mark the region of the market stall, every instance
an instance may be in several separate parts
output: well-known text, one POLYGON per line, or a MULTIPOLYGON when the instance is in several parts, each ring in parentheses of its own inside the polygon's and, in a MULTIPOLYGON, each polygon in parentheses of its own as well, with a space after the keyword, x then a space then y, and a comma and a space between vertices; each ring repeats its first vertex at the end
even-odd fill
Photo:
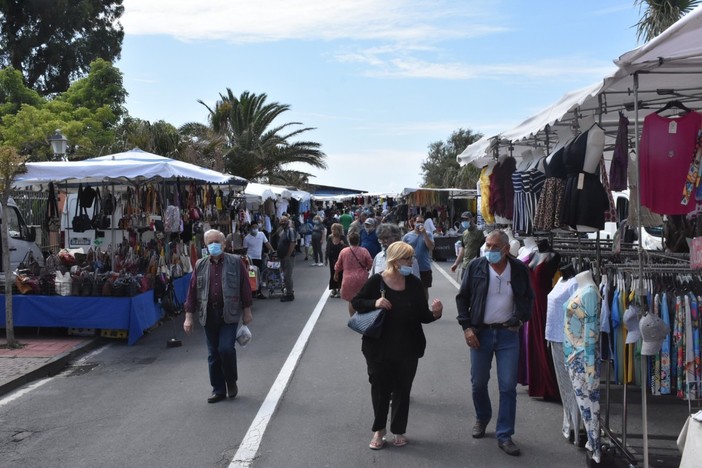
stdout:
MULTIPOLYGON (((163 318, 159 302, 161 291, 155 289, 172 281, 178 300, 184 301, 190 272, 201 251, 202 234, 212 226, 226 233, 232 226, 230 205, 247 182, 243 179, 138 150, 83 161, 65 162, 27 163, 27 172, 17 176, 18 186, 57 182, 64 185, 67 192, 77 185, 77 193, 68 193, 62 218, 56 225, 65 243, 78 235, 90 240, 84 249, 63 249, 48 256, 45 265, 27 264, 17 276, 17 291, 13 296, 13 312, 16 326, 51 326, 126 331, 129 344, 134 344, 143 332, 163 318), (223 189, 223 184, 228 185, 228 194, 223 189), (110 199, 109 210, 104 200, 110 199)), ((47 228, 53 224, 47 211, 47 228)))
MULTIPOLYGON (((647 402, 666 398, 699 399, 699 347, 681 338, 684 330, 698 327, 680 312, 688 298, 700 295, 700 271, 690 264, 702 225, 699 215, 700 159, 699 136, 702 102, 702 7, 697 8, 650 42, 619 57, 616 70, 597 83, 567 95, 553 105, 514 128, 472 144, 457 158, 460 163, 481 166, 481 193, 486 193, 488 211, 496 227, 515 227, 515 217, 498 219, 490 198, 495 193, 499 200, 520 190, 524 180, 517 166, 539 149, 545 157, 521 167, 523 172, 533 170, 545 174, 549 195, 560 189, 567 200, 590 184, 589 210, 615 216, 610 203, 600 204, 600 194, 609 192, 608 184, 630 189, 629 215, 613 243, 583 241, 581 234, 589 232, 596 237, 604 218, 600 218, 586 229, 570 220, 579 205, 557 208, 557 198, 538 198, 539 208, 551 206, 546 220, 537 217, 535 229, 526 233, 550 242, 562 258, 582 272, 591 271, 601 286, 601 301, 587 313, 609 318, 609 313, 617 317, 603 322, 613 345, 613 355, 603 357, 606 386, 611 382, 624 383, 623 426, 617 433, 609 423, 609 413, 600 415, 598 406, 592 422, 602 421, 603 444, 633 464, 638 462, 627 446, 627 384, 639 385, 642 398, 644 466, 648 466, 647 402), (663 215, 666 219, 667 254, 643 251, 641 229, 657 228, 663 215), (579 167, 567 158, 577 153, 577 142, 586 149, 601 148, 591 162, 579 167), (670 324, 660 341, 651 342, 650 329, 643 330, 653 316, 670 324), (624 249, 626 234, 631 225, 639 230, 638 243, 624 249), (495 179, 512 184, 511 192, 494 192, 492 184, 495 179), (564 161, 568 169, 561 175, 552 163, 564 161), (683 305, 670 307, 665 298, 675 296, 683 305), (574 235, 564 243, 558 239, 569 231, 574 235), (642 350, 640 362, 632 357, 640 345, 642 350), (517 162, 509 169, 502 165, 511 158, 517 162), (614 291, 616 301, 606 291, 614 291)), ((527 327, 534 343, 543 341, 543 332, 530 333, 543 322, 531 321, 527 327)), ((599 462, 600 440, 590 440, 589 455, 599 462)), ((537 319, 548 309, 537 301, 537 319)), ((666 328, 661 324, 653 333, 660 337, 666 328)), ((530 252, 524 252, 524 261, 530 261, 530 252)), ((540 374, 548 374, 545 361, 540 374)), ((602 406, 609 409, 609 399, 602 406)))

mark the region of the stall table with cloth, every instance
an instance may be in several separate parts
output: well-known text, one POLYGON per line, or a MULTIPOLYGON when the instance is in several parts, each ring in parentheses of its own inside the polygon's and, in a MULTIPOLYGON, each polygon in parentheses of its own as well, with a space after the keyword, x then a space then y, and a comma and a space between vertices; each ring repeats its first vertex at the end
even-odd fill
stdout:
MULTIPOLYGON (((154 302, 154 291, 150 290, 144 293, 131 297, 71 296, 13 295, 13 311, 14 325, 20 327, 46 327, 91 328, 128 331, 128 345, 134 345, 144 332, 155 324, 163 317, 160 305, 154 302)), ((191 275, 191 273, 174 280, 175 295, 184 303, 191 275)), ((5 324, 5 305, 4 300, 0 302, 0 320, 5 324)))

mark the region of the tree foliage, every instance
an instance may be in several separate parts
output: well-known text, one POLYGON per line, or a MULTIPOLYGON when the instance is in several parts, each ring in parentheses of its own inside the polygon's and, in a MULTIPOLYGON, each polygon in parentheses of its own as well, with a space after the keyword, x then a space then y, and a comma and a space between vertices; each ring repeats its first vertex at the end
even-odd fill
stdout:
MULTIPOLYGON (((14 327, 12 292, 12 286, 14 279, 14 275, 10 274, 10 256, 8 226, 7 224, 8 216, 2 217, 0 233, 2 256, 2 271, 6 272, 5 276, 4 295, 6 318, 5 324, 7 344, 9 348, 15 348, 19 346, 15 338, 14 327)), ((7 212, 8 201, 10 197, 13 182, 17 174, 27 171, 24 163, 26 158, 19 155, 15 148, 11 146, 4 145, 0 147, 0 204, 3 212, 7 212)))
POLYGON ((0 140, 15 147, 21 155, 31 155, 33 160, 45 160, 54 157, 47 138, 58 128, 69 140, 69 157, 76 159, 104 154, 113 146, 115 138, 115 126, 123 112, 126 93, 122 84, 122 76, 118 69, 103 60, 96 60, 87 76, 75 81, 67 91, 50 100, 41 96, 21 83, 17 71, 10 67, 0 71, 0 140))
POLYGON ((12 66, 23 74, 26 86, 46 96, 67 91, 72 81, 86 74, 95 59, 101 58, 111 63, 120 57, 124 32, 119 20, 124 11, 123 0, 4 0, 0 2, 0 67, 12 66))
POLYGON ((470 164, 462 167, 457 163, 457 157, 465 148, 483 136, 470 130, 458 129, 445 142, 441 141, 430 143, 427 159, 423 162, 421 167, 424 179, 423 186, 431 188, 447 188, 451 187, 460 188, 474 187, 480 172, 470 164))
POLYGON ((245 91, 237 98, 229 88, 226 94, 220 94, 220 98, 212 109, 201 100, 199 102, 208 109, 210 126, 213 134, 219 137, 222 145, 225 168, 230 173, 252 180, 262 180, 269 181, 285 169, 285 165, 292 163, 303 163, 319 168, 326 168, 325 155, 320 149, 320 143, 309 141, 291 141, 304 133, 314 129, 307 127, 294 129, 290 128, 302 124, 298 122, 290 122, 274 126, 274 121, 284 113, 289 110, 290 106, 277 103, 266 103, 267 94, 259 95, 245 91))
POLYGON ((700 4, 700 0, 635 0, 634 4, 639 6, 640 11, 644 9, 643 15, 639 21, 635 26, 637 31, 637 40, 647 42, 659 35, 693 9, 700 4))

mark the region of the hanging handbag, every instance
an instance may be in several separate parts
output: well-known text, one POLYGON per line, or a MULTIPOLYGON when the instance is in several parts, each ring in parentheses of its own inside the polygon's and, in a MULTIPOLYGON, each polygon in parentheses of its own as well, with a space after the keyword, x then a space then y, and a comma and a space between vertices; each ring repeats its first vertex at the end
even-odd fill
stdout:
POLYGON ((87 212, 86 208, 81 205, 80 199, 83 192, 82 185, 79 184, 78 195, 76 202, 76 206, 73 220, 72 221, 72 227, 73 231, 78 233, 87 231, 92 229, 92 222, 87 212))
POLYGON ((60 229, 60 216, 53 182, 49 182, 49 190, 47 202, 47 207, 45 219, 48 232, 58 232, 60 229))
POLYGON ((99 188, 96 188, 95 202, 93 204, 93 217, 91 223, 92 227, 97 230, 104 230, 110 228, 111 221, 110 217, 105 214, 102 209, 102 200, 99 188))
MULTIPOLYGON (((372 338, 377 338, 381 336, 385 313, 385 309, 379 308, 369 312, 359 313, 357 310, 348 321, 348 327, 360 334, 372 338)), ((380 294, 383 299, 385 296, 385 286, 383 280, 381 279, 380 294)))

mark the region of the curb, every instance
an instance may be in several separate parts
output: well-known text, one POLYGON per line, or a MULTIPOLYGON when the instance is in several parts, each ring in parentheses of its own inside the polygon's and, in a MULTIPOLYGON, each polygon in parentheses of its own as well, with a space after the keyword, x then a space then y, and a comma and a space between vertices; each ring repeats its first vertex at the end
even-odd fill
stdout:
POLYGON ((90 351, 97 348, 106 342, 100 338, 96 338, 77 345, 69 351, 59 355, 55 356, 41 366, 4 384, 0 385, 0 396, 4 396, 12 391, 33 381, 46 377, 50 377, 58 374, 73 360, 90 351))

